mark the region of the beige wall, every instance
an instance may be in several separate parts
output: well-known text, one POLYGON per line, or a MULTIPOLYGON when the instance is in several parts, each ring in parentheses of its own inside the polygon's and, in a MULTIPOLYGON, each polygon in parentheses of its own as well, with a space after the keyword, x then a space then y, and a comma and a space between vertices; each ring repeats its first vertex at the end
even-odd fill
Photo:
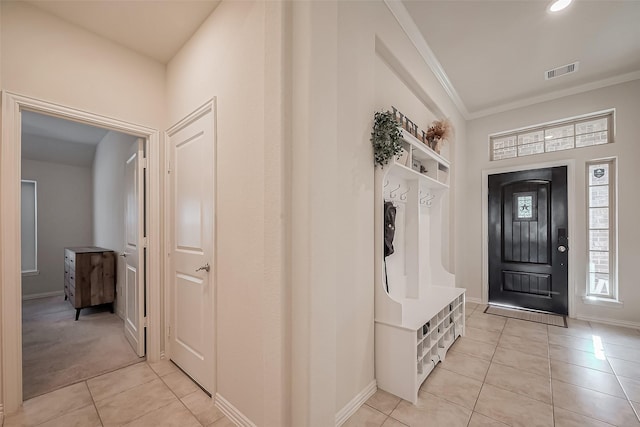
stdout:
POLYGON ((158 129, 163 125, 164 109, 164 69, 163 65, 44 12, 26 2, 1 1, 2 12, 0 29, 2 60, 1 65, 2 89, 28 96, 158 129))
MULTIPOLYGON (((165 66, 96 35, 43 12, 26 2, 1 1, 0 44, 1 60, 0 65, 1 89, 19 94, 157 129, 162 129, 165 124, 165 66)), ((151 147, 158 151, 162 147, 151 147)))
POLYGON ((214 96, 217 100, 216 225, 216 323, 217 343, 217 392, 257 425, 285 425, 286 379, 283 372, 285 356, 283 305, 284 301, 284 281, 281 276, 283 231, 282 219, 282 137, 278 136, 280 122, 282 65, 277 58, 281 47, 282 15, 281 5, 264 2, 230 2, 222 2, 167 66, 168 128, 214 96))
MULTIPOLYGON (((374 380, 373 312, 374 306, 374 172, 370 136, 373 114, 392 105, 414 114, 421 126, 426 126, 434 116, 429 107, 434 106, 453 120, 457 135, 447 154, 457 165, 456 144, 465 139, 465 124, 435 77, 428 68, 382 1, 374 2, 337 2, 294 3, 293 13, 292 78, 293 141, 292 152, 292 235, 293 391, 294 425, 331 425, 336 415, 374 380), (404 73, 413 78, 414 84, 407 85, 392 73, 376 76, 376 36, 382 41, 397 59, 404 73)), ((449 266, 455 246, 447 247, 449 266)), ((457 167, 452 170, 452 182, 458 180, 457 167)), ((456 200, 452 193, 451 204, 456 200)))
POLYGON ((38 266, 39 274, 34 276, 24 276, 22 282, 23 296, 53 292, 63 292, 64 276, 64 247, 90 245, 92 241, 93 223, 92 210, 93 196, 91 168, 22 159, 22 178, 37 181, 38 201, 38 266))
MULTIPOLYGON (((97 146, 92 169, 93 187, 93 245, 113 250, 118 254, 125 251, 125 163, 128 159, 132 144, 136 141, 136 137, 131 136, 117 132, 109 131, 97 146)), ((125 268, 124 262, 118 257, 116 262, 117 268, 117 275, 116 288, 117 292, 116 305, 116 311, 122 318, 124 306, 121 300, 124 296, 123 288, 125 268)))
POLYGON ((569 230, 570 246, 576 261, 572 267, 574 284, 577 291, 572 297, 576 303, 573 316, 611 321, 640 323, 640 289, 637 285, 636 263, 640 256, 640 229, 637 225, 637 213, 640 208, 637 185, 640 180, 640 169, 637 165, 640 155, 638 140, 640 133, 640 123, 637 118, 640 113, 640 81, 635 81, 571 96, 470 121, 468 125, 468 143, 465 149, 467 161, 464 171, 463 185, 459 187, 462 197, 461 211, 471 214, 458 223, 458 233, 465 236, 467 243, 460 250, 458 276, 468 289, 469 296, 481 299, 482 256, 482 231, 481 216, 472 214, 481 212, 482 170, 558 161, 574 161, 574 188, 570 188, 575 196, 575 205, 569 208, 575 219, 574 229, 569 230), (617 156, 618 166, 618 233, 619 297, 625 306, 621 308, 611 308, 584 304, 581 297, 586 291, 586 249, 585 162, 589 160, 617 156), (616 108, 616 131, 614 144, 545 154, 522 158, 488 162, 488 134, 604 110, 616 108))

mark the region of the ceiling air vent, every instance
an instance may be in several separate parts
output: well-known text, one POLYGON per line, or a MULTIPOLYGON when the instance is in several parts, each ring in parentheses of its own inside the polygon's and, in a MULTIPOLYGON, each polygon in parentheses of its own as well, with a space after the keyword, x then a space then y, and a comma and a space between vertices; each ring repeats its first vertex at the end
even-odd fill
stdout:
POLYGON ((575 62, 570 64, 559 67, 545 72, 545 80, 548 80, 576 72, 578 69, 579 62, 575 62))

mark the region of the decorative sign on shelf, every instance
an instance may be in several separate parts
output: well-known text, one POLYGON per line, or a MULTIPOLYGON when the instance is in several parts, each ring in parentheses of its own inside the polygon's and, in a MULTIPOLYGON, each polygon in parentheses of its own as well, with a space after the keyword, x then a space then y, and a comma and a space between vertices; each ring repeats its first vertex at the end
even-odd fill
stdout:
POLYGON ((440 120, 435 120, 429 127, 426 132, 422 130, 411 120, 405 115, 392 106, 393 114, 394 119, 399 123, 401 127, 410 133, 428 147, 440 155, 440 149, 443 142, 448 140, 453 135, 453 128, 451 123, 447 118, 440 120))
POLYGON ((392 107, 393 115, 397 122, 400 123, 401 127, 410 133, 423 143, 429 146, 426 132, 422 130, 411 120, 401 112, 397 110, 393 105, 392 107))

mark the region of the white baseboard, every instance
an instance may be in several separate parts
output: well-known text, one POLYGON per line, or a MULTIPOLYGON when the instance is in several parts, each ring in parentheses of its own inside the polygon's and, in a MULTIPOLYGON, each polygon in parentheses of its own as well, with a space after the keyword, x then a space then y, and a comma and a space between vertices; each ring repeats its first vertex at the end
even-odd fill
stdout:
POLYGON ((479 304, 484 304, 480 298, 476 298, 470 297, 465 296, 465 302, 469 302, 479 304))
POLYGON ((64 296, 64 291, 54 291, 52 292, 47 292, 43 293, 31 294, 24 295, 22 296, 22 300, 31 300, 35 299, 51 297, 58 296, 64 296))
POLYGON ((256 425, 243 414, 229 402, 223 397, 218 393, 216 393, 215 398, 215 404, 226 417, 230 420, 236 425, 242 427, 256 427, 256 425))
POLYGON ((335 419, 335 423, 336 427, 340 427, 377 391, 377 384, 375 379, 368 385, 359 393, 346 405, 337 413, 335 419))
POLYGON ((618 320, 606 318, 601 318, 585 316, 576 316, 576 319, 586 321, 599 323, 616 326, 626 327, 631 328, 640 329, 640 323, 636 322, 618 320))

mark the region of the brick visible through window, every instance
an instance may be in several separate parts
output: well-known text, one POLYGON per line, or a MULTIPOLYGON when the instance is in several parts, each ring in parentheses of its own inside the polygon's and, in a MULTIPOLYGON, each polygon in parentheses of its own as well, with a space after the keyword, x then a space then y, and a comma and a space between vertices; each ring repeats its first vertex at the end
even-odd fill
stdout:
POLYGON ((614 115, 612 111, 598 113, 574 119, 567 119, 544 125, 538 125, 514 131, 490 135, 490 155, 492 161, 584 147, 609 143, 613 142, 613 125, 614 115))
POLYGON ((588 244, 587 291, 588 296, 616 299, 615 273, 614 268, 615 264, 615 231, 614 214, 615 202, 614 198, 615 192, 615 160, 599 160, 586 163, 587 203, 588 244))

